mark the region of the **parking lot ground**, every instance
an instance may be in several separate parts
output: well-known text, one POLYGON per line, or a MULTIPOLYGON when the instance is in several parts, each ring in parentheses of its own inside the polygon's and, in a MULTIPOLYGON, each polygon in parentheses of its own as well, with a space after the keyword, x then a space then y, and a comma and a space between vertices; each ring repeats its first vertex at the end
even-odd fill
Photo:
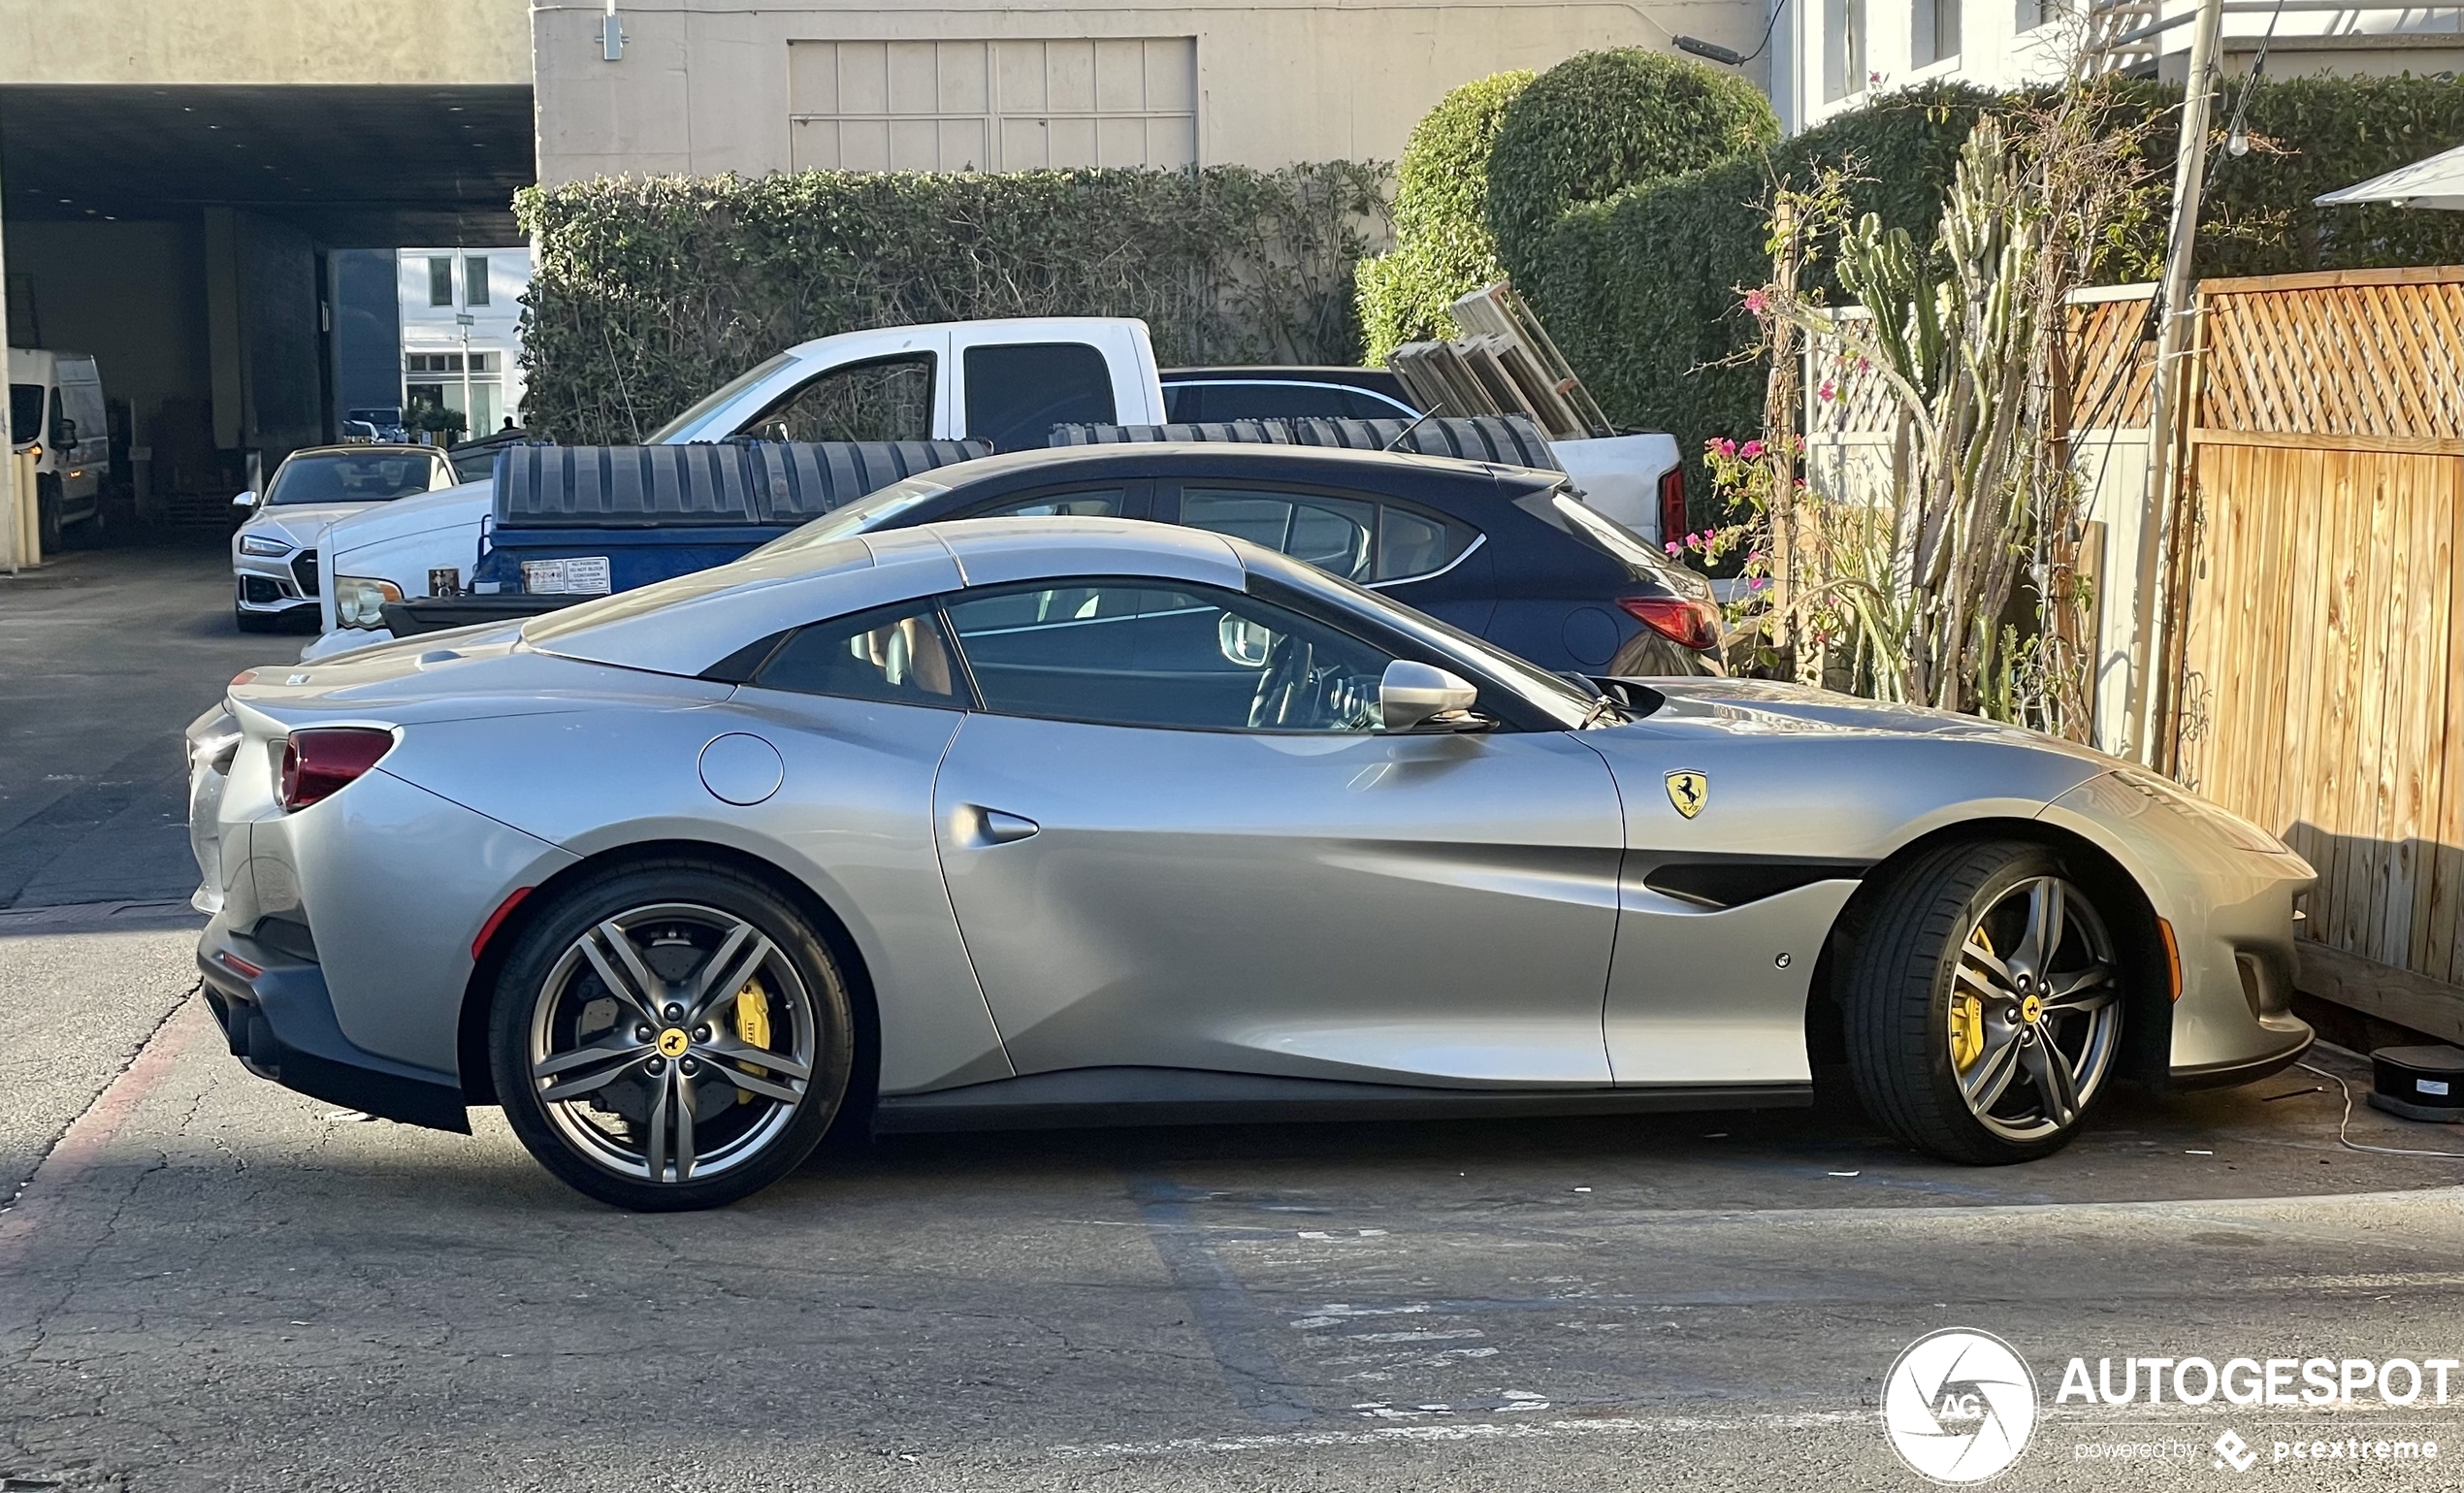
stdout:
POLYGON ((296 660, 303 636, 241 634, 233 623, 230 562, 221 535, 172 536, 148 546, 68 552, 15 577, 0 577, 0 909, 118 900, 185 899, 196 884, 186 839, 186 780, 178 733, 243 666, 296 660))
MULTIPOLYGON (((733 1209, 701 1215, 624 1216, 572 1195, 529 1162, 493 1111, 466 1138, 356 1120, 244 1074, 178 973, 187 932, 47 933, 21 922, 0 941, 37 1032, 92 1021, 135 1056, 31 1073, 17 1091, 80 1095, 77 1117, 0 1224, 0 1476, 126 1489, 1610 1489, 1921 1486, 1890 1452, 1873 1407, 1893 1357, 1924 1332, 1958 1324, 1998 1333, 2028 1358, 2047 1407, 2029 1450, 1997 1488, 2238 1487, 2211 1445, 2228 1428, 2260 1449, 2249 1478, 2281 1487, 2453 1488, 2464 1446, 2464 1375, 2445 1404, 2322 1411, 2054 1404, 2069 1357, 2457 1357, 2464 1325, 2464 1163, 2343 1151, 2336 1082, 2298 1069, 2240 1091, 2157 1097, 2124 1090, 2069 1151, 2028 1167, 1963 1170, 1919 1159, 1872 1134, 1852 1109, 1565 1121, 1231 1127, 904 1138, 827 1152, 792 1180, 733 1209), (2437 1439, 2437 1463, 2275 1465, 2271 1447, 2298 1437, 2437 1439), (2118 1444, 2144 1459, 2082 1458, 2118 1444)), ((2455 1150, 2448 1132, 2354 1112, 2357 1140, 2455 1150)))

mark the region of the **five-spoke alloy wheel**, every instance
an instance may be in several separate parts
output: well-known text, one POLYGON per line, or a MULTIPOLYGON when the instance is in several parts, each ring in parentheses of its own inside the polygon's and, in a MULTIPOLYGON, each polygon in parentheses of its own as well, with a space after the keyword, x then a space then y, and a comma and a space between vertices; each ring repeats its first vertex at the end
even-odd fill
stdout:
POLYGON ((541 1163, 579 1190, 620 1206, 647 1211, 722 1206, 764 1186, 799 1163, 820 1140, 848 1087, 853 1029, 845 987, 826 945, 768 887, 721 868, 687 862, 631 867, 567 890, 527 928, 500 980, 492 1028, 492 1059, 499 1096, 517 1134, 541 1163))
POLYGON ((2027 843, 1993 842, 1947 846, 1918 860, 1894 880, 1849 958, 1842 994, 1851 1070, 1868 1112, 1905 1141, 1938 1156, 1967 1162, 2018 1161, 2046 1153, 2067 1142, 2109 1078, 2121 1042, 2124 989, 2112 936, 2100 910, 2051 849, 2027 843))

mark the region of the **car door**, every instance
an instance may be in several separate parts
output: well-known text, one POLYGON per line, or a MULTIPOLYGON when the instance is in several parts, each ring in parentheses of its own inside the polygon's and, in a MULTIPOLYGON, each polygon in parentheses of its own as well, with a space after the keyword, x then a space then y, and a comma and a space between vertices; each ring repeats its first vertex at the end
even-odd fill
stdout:
POLYGON ((1372 727, 1385 654, 1332 628, 1247 596, 1178 581, 1091 577, 964 591, 944 611, 983 707, 962 723, 935 782, 935 824, 954 909, 987 999, 1020 1073, 1099 1066, 1136 1066, 1450 1086, 1606 1084, 1599 1016, 1615 922, 1615 871, 1623 833, 1613 783, 1599 756, 1566 733, 1389 734, 1372 727))
POLYGON ((1473 524, 1430 508, 1371 494, 1251 480, 1192 478, 1176 484, 1169 500, 1159 499, 1158 516, 1172 522, 1246 539, 1358 584, 1371 587, 1475 635, 1484 635, 1496 607, 1484 536, 1473 524))

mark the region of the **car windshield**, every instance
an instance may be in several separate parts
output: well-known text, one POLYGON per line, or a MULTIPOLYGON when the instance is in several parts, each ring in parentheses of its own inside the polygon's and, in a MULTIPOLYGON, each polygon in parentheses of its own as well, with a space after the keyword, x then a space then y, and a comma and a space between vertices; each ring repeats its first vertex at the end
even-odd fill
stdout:
POLYGON ((424 453, 369 453, 294 456, 279 467, 267 498, 268 506, 316 503, 382 502, 430 491, 434 459, 424 453))
POLYGON ((930 499, 952 491, 948 486, 922 476, 912 476, 876 491, 810 522, 760 548, 755 554, 769 555, 851 537, 883 527, 895 518, 930 499))
POLYGON ((11 438, 14 442, 26 443, 40 438, 45 392, 41 385, 12 383, 10 387, 10 403, 11 438))
POLYGON ((1331 587, 1336 600, 1369 614, 1392 628, 1416 635, 1439 651, 1470 655, 1491 677, 1508 682, 1571 726, 1599 723, 1600 695, 1563 676, 1544 670, 1480 638, 1378 592, 1277 553, 1251 548, 1242 556, 1245 564, 1301 589, 1324 596, 1331 587))
POLYGON ((712 411, 788 364, 793 358, 792 352, 781 352, 746 371, 693 405, 643 439, 644 444, 668 443, 697 425, 712 411))

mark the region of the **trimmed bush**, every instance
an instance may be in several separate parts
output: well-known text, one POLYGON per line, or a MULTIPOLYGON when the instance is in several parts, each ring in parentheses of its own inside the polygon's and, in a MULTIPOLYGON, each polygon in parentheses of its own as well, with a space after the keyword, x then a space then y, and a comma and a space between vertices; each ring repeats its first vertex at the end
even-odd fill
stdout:
POLYGON ((752 364, 804 340, 867 327, 1007 316, 1111 315, 1145 317, 1163 363, 1354 362, 1360 345, 1352 293, 1354 265, 1385 238, 1384 167, 1334 161, 1269 172, 1230 166, 1189 171, 1101 170, 986 174, 805 172, 759 177, 604 179, 521 192, 514 207, 539 256, 525 313, 526 418, 533 429, 567 443, 631 443, 752 364))
MULTIPOLYGON (((1766 370, 1742 357, 1756 336, 1737 292, 1767 279, 1769 182, 1780 178, 1805 185, 1822 167, 1854 163, 1851 219, 1869 211, 1929 244, 1961 143, 1983 111, 2021 108, 2026 99, 1942 83, 1891 95, 1758 153, 1628 190, 1563 213, 1515 279, 1614 424, 1671 432, 1690 454, 1714 436, 1745 437, 1761 430, 1766 370)), ((2252 99, 2247 124, 2262 146, 2244 158, 2213 153, 2194 269, 2202 277, 2464 262, 2464 214, 2385 208, 2315 208, 2312 197, 2427 156, 2464 135, 2464 83, 2451 79, 2364 78, 2263 81, 2252 99)), ((2162 260, 2176 130, 2158 126, 2144 146, 2158 183, 2151 211, 2111 248, 2111 278, 2149 278, 2162 260)), ((2180 86, 2117 81, 2123 97, 2160 121, 2179 110, 2180 86)), ((1826 251, 1805 273, 1833 302, 1841 298, 1826 251)), ((1698 459, 1688 482, 1698 501, 1709 488, 1698 459)))
POLYGON ((1780 123, 1768 101, 1743 77, 1689 59, 1637 48, 1581 53, 1550 69, 1520 92, 1508 109, 1491 156, 1485 215, 1502 262, 1519 281, 1530 268, 1552 225, 1572 207, 1604 199, 1643 181, 1674 177, 1778 140, 1780 123))
POLYGON ((1392 253, 1363 262, 1358 271, 1358 305, 1367 361, 1380 366, 1394 347, 1410 341, 1450 338, 1458 333, 1445 309, 1453 300, 1493 280, 1501 273, 1485 218, 1489 154, 1508 105, 1539 75, 1517 69, 1480 79, 1452 89, 1414 126, 1398 168, 1393 215, 1397 246, 1392 253))

